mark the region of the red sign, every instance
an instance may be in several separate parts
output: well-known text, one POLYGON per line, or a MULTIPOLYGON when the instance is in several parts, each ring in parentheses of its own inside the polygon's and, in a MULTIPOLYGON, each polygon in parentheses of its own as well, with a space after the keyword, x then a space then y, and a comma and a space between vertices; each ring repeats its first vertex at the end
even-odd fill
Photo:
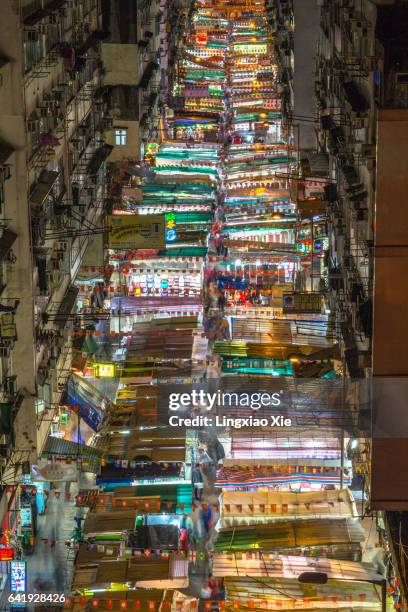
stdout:
POLYGON ((14 549, 12 548, 0 548, 0 561, 10 561, 14 559, 14 549))

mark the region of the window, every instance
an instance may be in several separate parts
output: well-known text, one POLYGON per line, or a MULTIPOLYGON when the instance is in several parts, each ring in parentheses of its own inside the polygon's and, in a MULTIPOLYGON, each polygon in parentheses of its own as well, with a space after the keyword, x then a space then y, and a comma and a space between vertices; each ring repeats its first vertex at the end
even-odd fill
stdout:
POLYGON ((36 64, 41 60, 41 45, 39 33, 38 31, 29 31, 25 33, 26 37, 23 44, 24 50, 24 64, 25 72, 27 72, 36 64))
POLYGON ((124 146, 127 144, 127 129, 123 128, 118 128, 116 129, 115 130, 115 145, 124 146))
MULTIPOLYGON (((5 198, 4 183, 2 180, 0 180, 0 214, 3 210, 3 206, 5 202, 5 198)), ((0 178, 1 179, 1 176, 0 178)))

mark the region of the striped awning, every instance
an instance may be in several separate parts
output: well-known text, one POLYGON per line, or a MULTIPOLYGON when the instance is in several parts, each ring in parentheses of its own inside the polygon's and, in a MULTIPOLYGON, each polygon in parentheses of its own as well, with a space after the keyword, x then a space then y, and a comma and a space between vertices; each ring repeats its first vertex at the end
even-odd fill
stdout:
POLYGON ((88 471, 95 473, 99 472, 100 463, 102 454, 100 450, 69 440, 58 438, 53 436, 49 436, 42 452, 42 455, 46 457, 63 457, 73 459, 80 458, 84 463, 84 467, 88 471), (88 462, 88 466, 86 466, 86 462, 88 462))

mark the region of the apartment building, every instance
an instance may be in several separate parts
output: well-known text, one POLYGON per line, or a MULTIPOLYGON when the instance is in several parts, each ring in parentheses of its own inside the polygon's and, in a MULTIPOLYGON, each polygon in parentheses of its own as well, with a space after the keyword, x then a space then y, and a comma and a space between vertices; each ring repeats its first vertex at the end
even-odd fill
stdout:
POLYGON ((109 162, 139 162, 143 157, 143 143, 151 131, 159 127, 160 47, 160 8, 157 0, 144 1, 136 0, 104 0, 103 5, 103 23, 109 34, 102 46, 102 54, 105 70, 103 82, 112 120, 112 126, 106 133, 106 141, 114 147, 109 158, 109 162))
POLYGON ((103 38, 101 6, 99 0, 5 0, 2 4, 2 28, 0 36, 0 138, 1 142, 0 175, 2 248, 0 305, 14 305, 14 298, 21 300, 14 313, 4 313, 2 321, 0 390, 2 411, 1 466, 3 482, 13 483, 26 462, 34 461, 43 446, 53 419, 58 418, 60 397, 69 376, 72 350, 71 337, 77 291, 73 285, 91 237, 100 231, 106 200, 106 159, 113 148, 102 139, 106 128, 105 107, 101 94, 103 70, 100 51, 103 38))
POLYGON ((407 481, 400 468, 408 458, 408 432, 404 430, 404 378, 408 374, 405 360, 407 329, 405 311, 405 284, 402 280, 406 274, 408 214, 401 203, 404 199, 407 168, 408 86, 408 45, 405 32, 408 22, 408 2, 367 0, 360 2, 327 2, 322 7, 321 31, 316 78, 316 89, 320 117, 319 146, 329 153, 329 182, 326 188, 330 242, 331 269, 329 275, 331 305, 340 333, 342 350, 348 375, 353 378, 373 377, 374 399, 387 397, 383 405, 373 403, 383 434, 374 433, 371 447, 361 459, 366 468, 366 486, 370 499, 370 507, 385 512, 386 523, 406 524, 405 514, 397 518, 395 511, 408 511, 407 481))
POLYGON ((380 411, 381 424, 389 434, 361 440, 353 459, 362 472, 365 491, 369 499, 368 507, 378 511, 388 530, 403 585, 407 583, 408 567, 398 547, 408 542, 408 533, 405 527, 408 507, 407 481, 400 468, 408 460, 408 436, 403 427, 406 367, 407 319, 404 312, 406 285, 402 280, 406 274, 408 215, 404 206, 408 151, 408 45, 406 35, 408 24, 408 3, 404 0, 321 0, 307 3, 295 0, 278 0, 267 5, 271 26, 277 34, 276 52, 280 60, 279 80, 284 102, 284 118, 293 133, 292 140, 300 162, 305 185, 320 177, 324 189, 326 233, 329 241, 328 274, 322 285, 331 315, 331 326, 339 344, 344 375, 352 379, 362 380, 373 377, 373 397, 389 398, 380 411))
POLYGON ((319 38, 321 5, 320 0, 312 0, 306 3, 301 0, 279 0, 267 3, 267 10, 271 26, 274 32, 274 51, 278 60, 276 68, 278 72, 279 88, 283 103, 282 108, 284 123, 290 123, 291 127, 294 147, 304 155, 309 151, 315 151, 317 146, 317 127, 315 122, 317 111, 315 93, 315 81, 317 42, 319 38))

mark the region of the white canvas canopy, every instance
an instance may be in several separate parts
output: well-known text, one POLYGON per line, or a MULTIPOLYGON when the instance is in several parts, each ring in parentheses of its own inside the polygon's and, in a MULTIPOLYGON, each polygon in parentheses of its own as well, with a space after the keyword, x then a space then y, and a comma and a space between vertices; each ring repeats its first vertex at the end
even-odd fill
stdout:
POLYGON ((352 497, 348 489, 338 490, 306 492, 301 493, 266 491, 223 491, 221 498, 221 516, 218 527, 222 528, 243 524, 252 524, 258 522, 271 522, 284 519, 329 518, 335 519, 342 518, 352 518, 356 516, 356 508, 352 497))

